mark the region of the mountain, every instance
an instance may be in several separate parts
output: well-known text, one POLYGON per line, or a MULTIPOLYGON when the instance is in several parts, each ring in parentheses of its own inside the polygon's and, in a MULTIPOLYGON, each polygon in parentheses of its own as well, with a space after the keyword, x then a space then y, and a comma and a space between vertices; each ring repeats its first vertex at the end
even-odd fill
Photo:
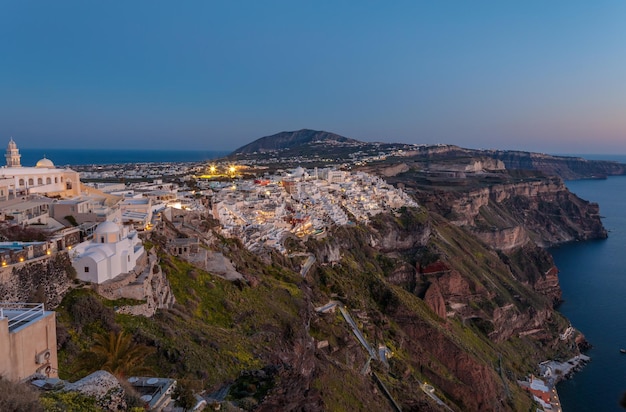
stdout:
POLYGON ((356 140, 345 137, 332 133, 307 129, 303 129, 296 131, 285 131, 273 135, 260 138, 234 151, 232 154, 250 154, 255 152, 264 153, 295 148, 301 149, 305 146, 319 145, 319 144, 336 146, 351 145, 357 145, 363 143, 356 140))

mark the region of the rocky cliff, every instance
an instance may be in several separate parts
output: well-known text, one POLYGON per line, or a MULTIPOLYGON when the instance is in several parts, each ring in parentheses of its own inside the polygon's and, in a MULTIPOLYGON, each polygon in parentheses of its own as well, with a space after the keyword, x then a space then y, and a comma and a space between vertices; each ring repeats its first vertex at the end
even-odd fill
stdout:
POLYGON ((559 176, 564 179, 599 178, 603 178, 614 175, 622 175, 626 174, 626 165, 617 162, 596 160, 587 160, 579 157, 557 156, 535 153, 515 151, 488 151, 485 153, 496 159, 500 160, 505 164, 507 169, 530 170, 537 170, 549 175, 559 176))
MULTIPOLYGON (((421 163, 434 160, 439 161, 446 159, 456 163, 463 159, 478 159, 487 157, 502 163, 507 170, 529 170, 538 171, 549 176, 558 176, 565 180, 591 178, 606 178, 607 176, 622 175, 626 174, 626 164, 611 161, 597 160, 589 160, 578 157, 549 155, 549 154, 518 151, 498 150, 480 150, 463 148, 452 145, 436 145, 432 146, 423 146, 408 158, 413 161, 421 163)), ((406 163, 407 158, 401 159, 406 163)))

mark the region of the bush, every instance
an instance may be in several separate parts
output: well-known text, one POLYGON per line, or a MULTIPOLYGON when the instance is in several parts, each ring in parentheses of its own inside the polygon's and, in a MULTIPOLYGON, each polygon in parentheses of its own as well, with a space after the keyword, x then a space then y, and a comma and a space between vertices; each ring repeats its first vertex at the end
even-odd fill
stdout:
POLYGON ((68 411, 77 412, 91 412, 102 411, 102 409, 97 406, 95 398, 88 397, 77 392, 48 392, 42 395, 41 402, 45 412, 64 412, 68 411))
POLYGON ((102 328, 106 331, 116 331, 120 328, 115 323, 115 315, 113 310, 103 305, 99 299, 92 295, 84 295, 80 296, 77 296, 71 303, 68 310, 73 320, 73 324, 78 330, 82 330, 83 327, 99 323, 102 328))
POLYGON ((13 412, 41 412, 44 410, 41 404, 40 405, 38 394, 32 389, 25 384, 21 383, 16 383, 3 379, 0 375, 0 411, 13 412))

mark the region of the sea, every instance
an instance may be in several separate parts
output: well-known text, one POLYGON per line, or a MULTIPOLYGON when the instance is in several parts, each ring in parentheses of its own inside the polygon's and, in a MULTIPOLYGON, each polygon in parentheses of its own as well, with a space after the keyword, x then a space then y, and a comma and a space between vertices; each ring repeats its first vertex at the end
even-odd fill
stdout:
MULTIPOLYGON (((626 349, 626 176, 617 176, 602 180, 586 180, 566 181, 567 188, 580 197, 599 204, 603 223, 609 234, 607 239, 566 244, 550 250, 560 271, 559 275, 564 301, 558 310, 569 319, 574 327, 581 331, 593 347, 587 353, 593 360, 569 380, 558 383, 557 388, 564 412, 603 411, 625 411, 619 404, 626 391, 626 354, 619 353, 621 348, 626 349)), ((626 162, 626 156, 609 155, 586 158, 626 162)))
POLYGON ((159 163, 172 162, 198 162, 207 161, 228 155, 231 152, 221 151, 199 150, 111 150, 89 149, 27 149, 20 148, 21 160, 21 164, 25 166, 33 166, 41 159, 45 157, 51 160, 56 166, 89 165, 117 164, 132 163, 144 163, 155 162, 159 163))

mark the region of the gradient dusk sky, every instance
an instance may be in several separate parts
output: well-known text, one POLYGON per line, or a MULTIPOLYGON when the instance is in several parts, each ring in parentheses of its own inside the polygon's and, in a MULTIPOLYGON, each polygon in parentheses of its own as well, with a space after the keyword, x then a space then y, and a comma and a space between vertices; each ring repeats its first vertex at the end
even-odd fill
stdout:
POLYGON ((417 143, 450 143, 466 147, 516 149, 553 153, 626 153, 626 0, 416 1, 193 1, 129 1, 0 0, 0 146, 12 136, 21 148, 139 148, 197 150, 231 150, 268 134, 305 128, 329 131, 360 140, 417 143))

